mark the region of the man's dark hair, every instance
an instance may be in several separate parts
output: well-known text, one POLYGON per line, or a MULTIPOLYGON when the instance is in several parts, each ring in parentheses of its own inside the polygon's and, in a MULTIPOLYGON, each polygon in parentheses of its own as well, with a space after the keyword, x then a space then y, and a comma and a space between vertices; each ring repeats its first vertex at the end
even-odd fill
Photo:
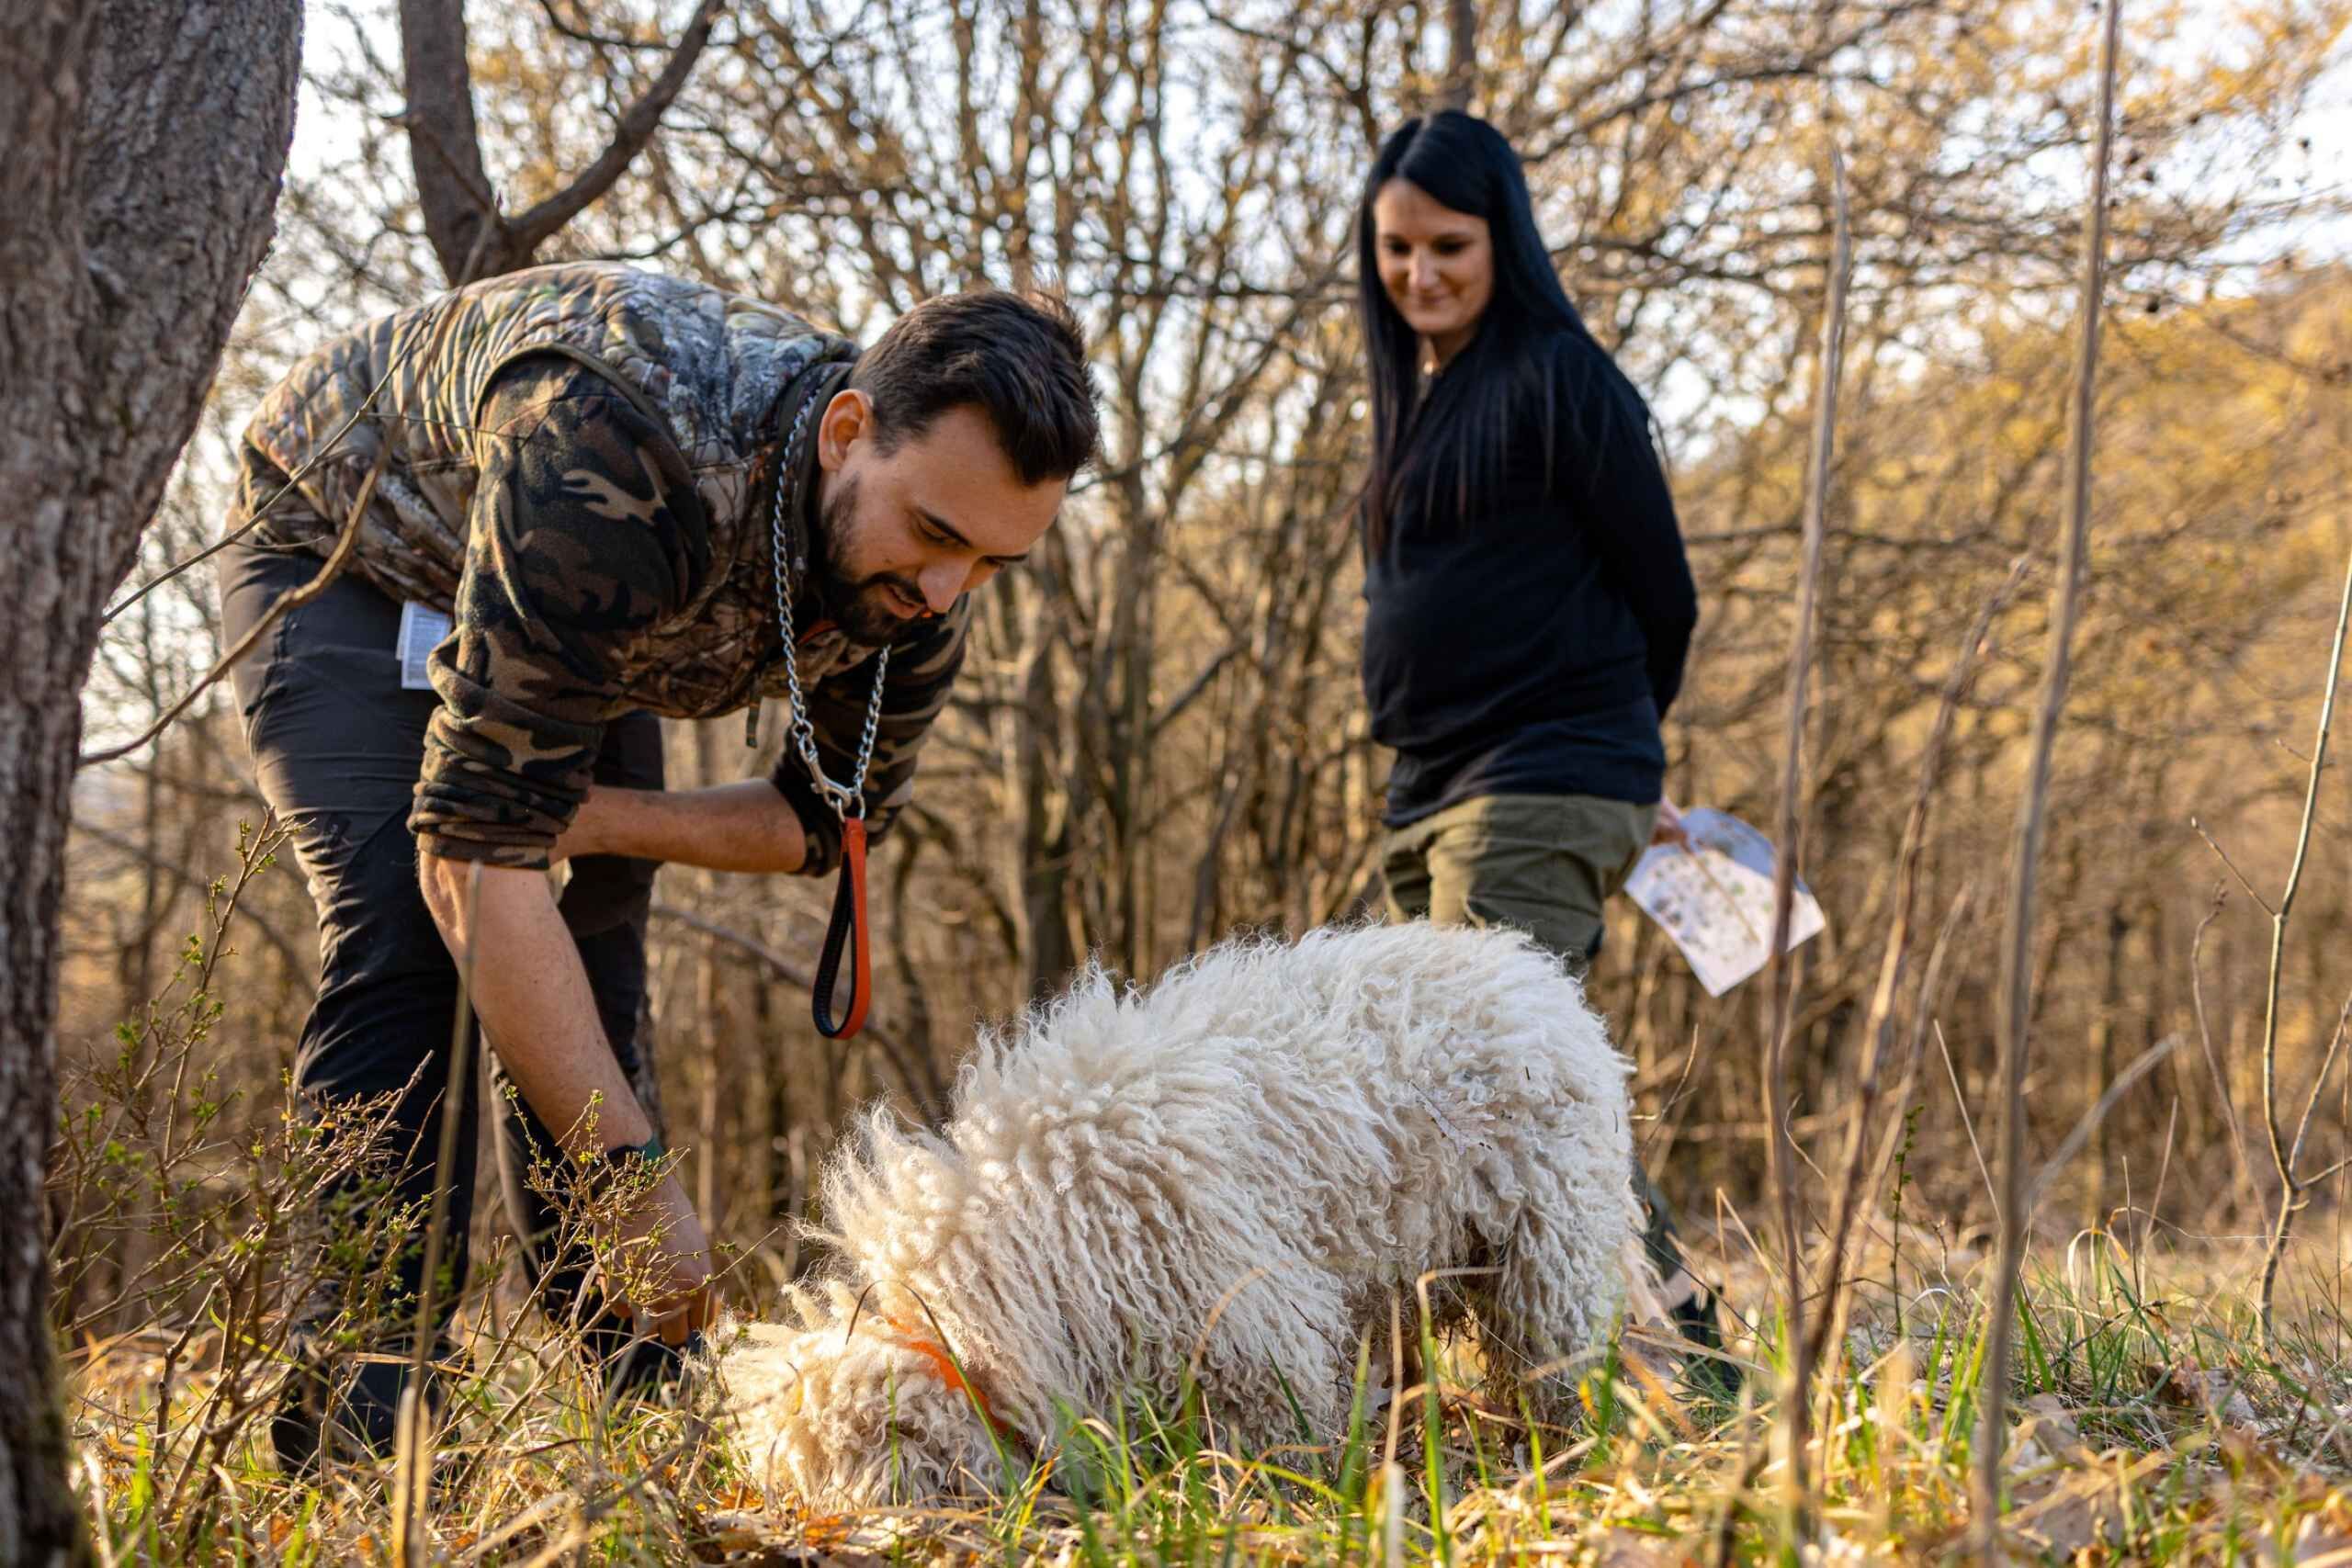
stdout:
POLYGON ((1092 459, 1099 435, 1098 410, 1083 333, 1069 306, 1057 296, 984 288, 925 300, 895 321, 856 363, 848 385, 866 394, 874 408, 876 438, 884 454, 923 434, 941 415, 956 407, 975 404, 986 413, 1023 485, 1068 479, 1092 459))

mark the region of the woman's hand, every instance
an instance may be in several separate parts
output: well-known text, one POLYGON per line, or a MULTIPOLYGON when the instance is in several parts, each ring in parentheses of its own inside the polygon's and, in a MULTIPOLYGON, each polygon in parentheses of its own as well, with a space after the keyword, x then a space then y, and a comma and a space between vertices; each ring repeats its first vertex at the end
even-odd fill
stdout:
POLYGON ((1652 845, 1674 844, 1688 848, 1690 844, 1689 835, 1680 812, 1670 799, 1662 796, 1658 803, 1651 840, 1652 845))

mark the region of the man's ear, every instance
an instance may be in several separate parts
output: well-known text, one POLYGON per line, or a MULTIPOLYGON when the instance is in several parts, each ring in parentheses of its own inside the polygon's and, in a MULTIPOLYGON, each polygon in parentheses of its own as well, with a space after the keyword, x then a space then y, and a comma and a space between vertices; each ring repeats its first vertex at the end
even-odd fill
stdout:
POLYGON ((835 393, 820 417, 818 431, 818 456, 820 466, 828 471, 837 471, 844 465, 851 448, 859 439, 870 437, 873 432, 873 408, 869 398, 862 390, 845 388, 835 393))

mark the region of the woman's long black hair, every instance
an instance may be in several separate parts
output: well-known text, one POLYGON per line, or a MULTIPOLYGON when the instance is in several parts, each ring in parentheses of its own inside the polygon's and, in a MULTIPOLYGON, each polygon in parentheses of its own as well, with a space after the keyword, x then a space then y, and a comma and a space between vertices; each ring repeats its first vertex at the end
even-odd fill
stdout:
MULTIPOLYGON (((1398 497, 1408 481, 1432 498, 1450 488, 1466 516, 1502 482, 1509 446, 1528 432, 1528 403, 1540 401, 1546 482, 1560 477, 1560 455, 1553 446, 1558 399, 1568 398, 1578 411, 1597 407, 1646 428, 1649 411, 1570 303, 1537 228, 1521 162, 1506 139, 1485 120, 1451 109, 1409 120, 1383 142, 1363 188, 1357 222, 1360 309, 1368 351, 1374 431, 1372 463, 1363 495, 1363 519, 1370 548, 1382 548, 1398 497), (1373 204, 1381 188, 1401 177, 1445 207, 1483 219, 1489 227, 1494 269, 1492 295, 1474 334, 1432 389, 1423 388, 1420 337, 1396 309, 1380 279, 1373 204), (1592 397, 1596 377, 1606 397, 1592 397)), ((1588 452, 1609 433, 1596 427, 1581 431, 1588 452)))

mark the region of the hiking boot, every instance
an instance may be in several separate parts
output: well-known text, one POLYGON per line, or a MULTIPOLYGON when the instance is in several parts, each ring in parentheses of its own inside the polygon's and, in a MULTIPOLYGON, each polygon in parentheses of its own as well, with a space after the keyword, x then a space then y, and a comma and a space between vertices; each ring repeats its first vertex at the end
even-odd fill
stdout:
MULTIPOLYGON (((270 1435, 282 1474, 309 1479, 317 1473, 324 1459, 345 1464, 390 1457, 397 1446, 400 1401, 411 1372, 400 1350, 387 1347, 367 1359, 347 1359, 297 1348, 297 1370, 288 1383, 271 1417, 270 1435)), ((437 1371, 427 1365, 424 1390, 428 1421, 436 1418, 442 1403, 437 1371)), ((446 1343, 435 1348, 439 1357, 453 1353, 446 1343)))
POLYGON ((1691 1292, 1671 1309, 1670 1318, 1677 1333, 1697 1349, 1687 1354, 1679 1382, 1692 1394, 1726 1404, 1737 1404, 1746 1382, 1742 1365, 1725 1356, 1716 1312, 1716 1299, 1713 1292, 1696 1284, 1691 1292))

